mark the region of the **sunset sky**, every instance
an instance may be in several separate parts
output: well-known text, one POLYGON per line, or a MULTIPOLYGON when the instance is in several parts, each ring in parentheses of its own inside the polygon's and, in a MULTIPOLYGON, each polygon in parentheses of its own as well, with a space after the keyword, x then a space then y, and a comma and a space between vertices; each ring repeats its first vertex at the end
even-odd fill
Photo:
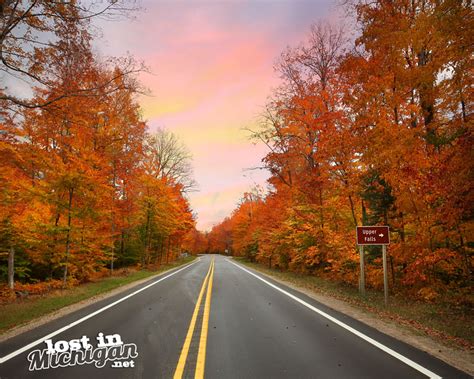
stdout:
POLYGON ((181 139, 192 153, 195 178, 199 186, 199 192, 189 194, 191 205, 198 217, 197 229, 208 230, 232 212, 243 192, 256 183, 264 186, 268 174, 262 170, 244 171, 258 166, 266 151, 265 147, 251 144, 244 128, 255 129, 258 116, 273 88, 278 85, 279 79, 272 66, 286 46, 296 46, 305 39, 311 24, 322 18, 330 19, 335 17, 335 0, 297 1, 142 1, 144 10, 136 14, 136 20, 102 23, 103 37, 97 44, 97 49, 104 55, 122 56, 129 52, 148 66, 152 74, 142 74, 141 81, 151 92, 152 96, 141 98, 140 102, 151 130, 161 127, 169 129, 181 139))

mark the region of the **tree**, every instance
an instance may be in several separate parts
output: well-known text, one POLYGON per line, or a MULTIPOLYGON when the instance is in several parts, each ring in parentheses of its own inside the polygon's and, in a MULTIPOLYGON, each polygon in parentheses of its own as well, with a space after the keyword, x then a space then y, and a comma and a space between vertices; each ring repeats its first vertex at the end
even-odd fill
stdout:
MULTIPOLYGON (((356 285, 358 273, 358 256, 354 239, 354 227, 359 224, 388 224, 392 232, 389 256, 393 283, 398 289, 416 297, 431 299, 453 290, 458 299, 472 287, 473 273, 472 239, 469 235, 473 225, 472 176, 472 101, 468 95, 472 80, 468 67, 472 66, 472 47, 467 36, 472 32, 472 10, 469 3, 458 1, 351 1, 361 33, 350 50, 341 31, 319 25, 312 28, 309 41, 296 48, 287 48, 277 66, 284 84, 276 90, 263 115, 263 127, 252 135, 267 145, 270 150, 262 161, 271 174, 268 194, 255 205, 247 199, 237 206, 229 218, 214 227, 209 236, 209 246, 218 246, 224 232, 229 236, 234 254, 297 272, 307 272, 356 285)), ((369 253, 367 275, 369 286, 382 286, 379 253, 375 247, 369 253)))
POLYGON ((165 129, 159 128, 156 132, 148 137, 146 153, 148 158, 148 164, 146 167, 147 172, 157 178, 166 180, 175 185, 180 185, 184 192, 192 191, 196 189, 196 183, 193 178, 193 171, 191 163, 192 156, 184 145, 178 139, 173 133, 165 129))
MULTIPOLYGON (((42 0, 5 0, 0 4, 0 70, 5 76, 5 83, 0 88, 0 100, 6 108, 12 109, 16 107, 37 108, 49 105, 65 97, 74 96, 85 96, 89 95, 98 89, 110 85, 108 80, 101 81, 95 85, 74 90, 69 88, 62 92, 55 94, 46 100, 39 101, 30 98, 35 87, 46 89, 51 88, 57 79, 50 69, 50 56, 61 54, 65 48, 82 50, 82 43, 87 44, 91 37, 90 30, 90 20, 96 17, 106 18, 111 20, 123 17, 138 8, 127 1, 112 0, 105 2, 96 1, 84 3, 76 0, 65 2, 61 2, 42 0), (70 29, 65 31, 64 25, 73 25, 76 30, 72 34, 70 29), (74 37, 80 43, 73 43, 74 37), (18 88, 22 89, 19 94, 18 88)), ((130 59, 124 59, 122 67, 122 73, 131 73, 144 68, 135 65, 130 59)))

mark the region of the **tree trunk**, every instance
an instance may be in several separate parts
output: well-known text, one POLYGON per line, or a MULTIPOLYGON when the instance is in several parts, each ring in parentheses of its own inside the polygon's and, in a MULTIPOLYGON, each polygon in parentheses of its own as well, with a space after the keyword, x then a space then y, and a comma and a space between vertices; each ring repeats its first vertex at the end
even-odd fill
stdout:
POLYGON ((111 276, 113 274, 114 266, 114 256, 115 244, 114 237, 113 237, 115 233, 115 226, 113 220, 112 222, 112 230, 111 253, 110 272, 111 276))
MULTIPOLYGON (((434 77, 430 77, 429 80, 425 79, 418 87, 421 108, 426 130, 426 138, 428 143, 435 145, 438 143, 436 130, 433 124, 435 114, 434 85, 434 77)), ((430 60, 430 56, 429 52, 426 48, 422 48, 417 54, 418 60, 418 66, 421 67, 426 66, 430 60)))
POLYGON ((159 244, 156 245, 155 266, 156 265, 161 264, 161 248, 163 241, 163 237, 161 236, 160 235, 159 244), (160 259, 160 263, 159 261, 160 259))
POLYGON ((322 188, 319 189, 319 193, 320 211, 320 219, 321 229, 323 232, 324 228, 324 222, 323 205, 323 193, 322 188))
POLYGON ((170 247, 171 242, 170 239, 170 235, 168 238, 168 243, 166 255, 166 262, 164 263, 168 264, 169 257, 170 247))
POLYGON ((366 225, 367 221, 367 215, 365 205, 363 200, 361 200, 361 205, 362 217, 361 224, 362 226, 366 225))
POLYGON ((145 250, 143 255, 142 256, 142 266, 145 266, 146 258, 148 251, 148 237, 150 225, 150 216, 149 203, 147 206, 147 217, 145 231, 145 242, 144 240, 145 246, 145 250))
POLYGON ((395 286, 395 274, 393 260, 392 256, 390 254, 389 259, 390 265, 392 277, 392 284, 394 288, 395 286))
POLYGON ((68 269, 68 262, 70 250, 70 237, 72 218, 71 209, 72 211, 72 202, 73 198, 74 188, 70 188, 69 191, 68 212, 68 217, 66 241, 65 262, 64 268, 63 281, 64 286, 66 286, 67 281, 68 269))
POLYGON ((112 236, 111 247, 111 257, 110 268, 110 272, 111 276, 113 273, 114 267, 114 263, 115 241, 115 222, 114 215, 115 195, 116 179, 116 175, 115 160, 113 163, 113 186, 112 199, 111 220, 111 232, 112 236))
POLYGON ((352 196, 350 195, 348 196, 349 200, 351 209, 351 211, 355 226, 358 226, 357 219, 355 213, 354 204, 352 198, 352 196))
POLYGON ((15 252, 13 246, 11 246, 10 249, 8 257, 8 286, 10 289, 14 289, 14 256, 15 252))
POLYGON ((60 219, 60 213, 58 212, 55 218, 53 241, 53 244, 50 249, 51 251, 52 252, 48 254, 49 259, 48 260, 50 275, 51 280, 54 276, 54 274, 55 268, 53 264, 53 258, 57 249, 58 236, 57 231, 60 219))
POLYGON ((125 233, 123 229, 121 232, 120 250, 120 256, 123 257, 124 255, 124 247, 125 233))
POLYGON ((164 237, 162 237, 160 243, 161 247, 160 245, 160 266, 162 265, 162 261, 164 248, 164 237))

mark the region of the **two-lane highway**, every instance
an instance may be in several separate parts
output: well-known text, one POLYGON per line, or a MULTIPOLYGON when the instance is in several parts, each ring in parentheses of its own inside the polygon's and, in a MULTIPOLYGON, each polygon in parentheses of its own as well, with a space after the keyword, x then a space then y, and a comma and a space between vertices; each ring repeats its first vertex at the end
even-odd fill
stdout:
POLYGON ((305 295, 277 283, 222 256, 205 256, 189 265, 169 272, 111 298, 99 302, 1 343, 0 356, 0 378, 166 378, 194 377, 219 378, 424 378, 429 377, 464 378, 468 375, 423 352, 383 334, 345 315, 332 310, 305 295))

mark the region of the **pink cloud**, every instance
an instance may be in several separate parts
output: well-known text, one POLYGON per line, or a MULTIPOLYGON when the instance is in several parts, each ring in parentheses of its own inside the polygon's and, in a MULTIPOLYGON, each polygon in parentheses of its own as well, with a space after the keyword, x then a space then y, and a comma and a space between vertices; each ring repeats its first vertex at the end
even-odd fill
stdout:
POLYGON ((139 99, 151 129, 164 126, 176 133, 186 144, 194 156, 195 176, 202 192, 190 196, 191 204, 199 216, 198 227, 206 230, 231 212, 243 191, 248 190, 254 183, 263 184, 269 174, 262 171, 253 171, 250 177, 243 177, 246 168, 258 166, 266 151, 265 147, 259 145, 255 146, 247 139, 243 127, 257 128, 256 118, 278 81, 278 76, 273 71, 273 63, 287 45, 296 45, 304 39, 312 22, 320 15, 327 15, 334 0, 323 0, 312 2, 279 1, 275 2, 251 2, 229 1, 224 2, 180 1, 144 1, 145 12, 138 14, 135 22, 126 21, 104 25, 105 42, 99 44, 100 50, 111 55, 121 55, 128 50, 148 65, 154 75, 142 74, 141 81, 152 91, 153 96, 139 99))

